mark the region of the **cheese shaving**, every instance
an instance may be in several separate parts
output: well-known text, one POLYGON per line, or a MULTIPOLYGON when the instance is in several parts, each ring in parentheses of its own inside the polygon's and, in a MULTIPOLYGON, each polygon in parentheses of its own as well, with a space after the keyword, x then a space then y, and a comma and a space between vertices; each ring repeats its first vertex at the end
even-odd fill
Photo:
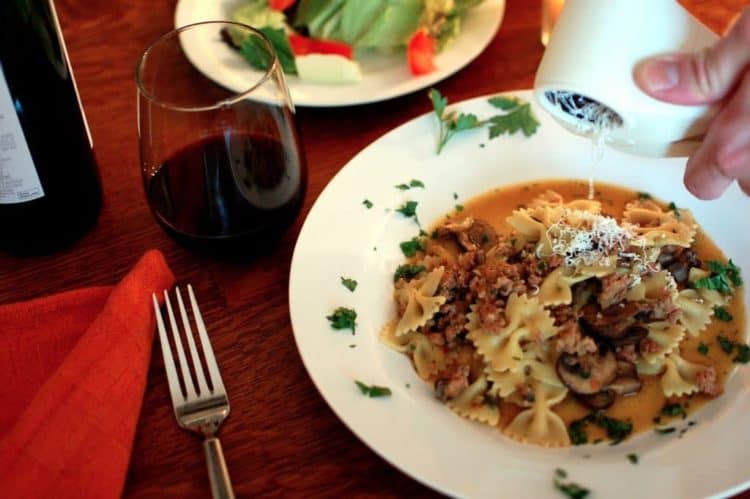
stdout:
POLYGON ((569 267, 590 266, 594 265, 605 266, 611 265, 610 256, 614 255, 618 256, 627 250, 634 238, 634 234, 626 228, 620 226, 614 218, 583 211, 566 209, 558 220, 549 227, 546 233, 553 254, 563 257, 565 265, 569 267))

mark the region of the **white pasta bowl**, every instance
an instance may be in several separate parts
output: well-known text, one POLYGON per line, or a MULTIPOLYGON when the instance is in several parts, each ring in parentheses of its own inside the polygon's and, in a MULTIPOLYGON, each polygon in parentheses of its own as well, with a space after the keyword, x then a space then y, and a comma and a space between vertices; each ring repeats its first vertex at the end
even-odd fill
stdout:
MULTIPOLYGON (((454 135, 441 154, 436 156, 437 124, 433 113, 415 119, 381 137, 344 166, 318 198, 301 231, 293 257, 289 293, 291 319, 297 345, 306 368, 323 397, 341 419, 362 441, 399 469, 431 487, 448 494, 463 497, 561 497, 552 484, 556 468, 566 469, 569 479, 591 489, 595 497, 668 497, 683 498, 727 495, 750 486, 750 435, 744 429, 750 421, 750 370, 741 366, 728 382, 725 393, 690 417, 698 423, 680 438, 644 432, 614 447, 604 444, 552 449, 517 443, 502 435, 499 430, 460 418, 435 398, 432 389, 417 376, 406 357, 387 348, 377 339, 382 326, 395 316, 392 294, 393 271, 404 260, 398 243, 413 237, 418 230, 414 222, 393 211, 407 200, 418 201, 417 216, 427 228, 456 205, 499 186, 548 178, 587 178, 592 172, 592 143, 564 130, 537 107, 533 109, 542 126, 529 139, 521 134, 488 139, 486 129, 454 135), (358 311, 356 334, 332 329, 325 317, 341 305, 358 311), (391 397, 371 398, 361 395, 354 380, 391 388, 391 397), (425 189, 397 190, 394 186, 417 178, 425 184, 425 189), (341 276, 358 280, 354 293, 341 285, 341 276), (637 466, 628 461, 628 453, 640 456, 637 466), (369 210, 363 203, 364 199, 374 204, 369 210)), ((685 159, 640 158, 608 149, 594 175, 596 179, 652 194, 692 210, 698 222, 724 252, 741 267, 750 270, 750 228, 742 217, 750 211, 750 201, 735 185, 719 200, 704 203, 693 198, 681 184, 685 159)), ((482 97, 454 105, 484 118, 496 112, 482 97)), ((514 94, 529 101, 532 94, 525 90, 514 94)), ((736 296, 748 305, 747 295, 736 296)))

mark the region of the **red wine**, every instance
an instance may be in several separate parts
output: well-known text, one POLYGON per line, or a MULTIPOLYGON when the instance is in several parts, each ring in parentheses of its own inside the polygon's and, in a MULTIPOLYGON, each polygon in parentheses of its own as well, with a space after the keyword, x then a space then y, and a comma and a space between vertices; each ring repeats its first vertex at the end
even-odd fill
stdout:
POLYGON ((222 252, 241 252, 267 247, 278 239, 293 222, 301 207, 306 187, 306 167, 296 140, 286 144, 273 137, 256 134, 237 134, 226 131, 225 135, 212 136, 183 148, 169 158, 146 183, 146 191, 150 206, 160 224, 172 235, 182 242, 193 247, 222 252))
POLYGON ((52 251, 70 243, 85 233, 97 219, 101 204, 101 189, 90 138, 56 16, 51 2, 43 0, 0 1, 0 247, 17 253, 34 254, 52 251))

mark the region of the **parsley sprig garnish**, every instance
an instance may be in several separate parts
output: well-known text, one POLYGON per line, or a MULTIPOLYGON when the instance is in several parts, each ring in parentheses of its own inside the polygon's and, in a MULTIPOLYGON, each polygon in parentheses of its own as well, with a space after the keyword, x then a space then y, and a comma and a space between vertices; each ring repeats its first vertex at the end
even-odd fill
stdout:
POLYGON ((390 396, 392 392, 389 388, 380 386, 372 385, 368 385, 355 379, 355 383, 359 389, 362 394, 371 398, 384 397, 390 396))
POLYGON ((528 138, 535 133, 540 124, 532 112, 530 103, 523 101, 516 97, 506 97, 500 96, 489 99, 489 103, 495 107, 507 112, 506 114, 493 116, 488 120, 490 124, 489 133, 489 138, 492 139, 503 134, 513 134, 520 131, 528 138))
POLYGON ((489 138, 492 139, 503 134, 511 135, 520 131, 528 137, 535 133, 540 125, 531 108, 531 104, 516 97, 508 97, 502 96, 494 97, 488 100, 490 104, 504 112, 484 120, 478 118, 475 114, 452 111, 447 111, 448 101, 439 91, 433 88, 429 91, 429 96, 439 123, 439 134, 437 148, 437 154, 439 154, 453 135, 459 132, 481 128, 489 124, 489 138))
POLYGON ((351 329, 353 335, 354 333, 355 335, 357 312, 351 308, 339 307, 333 312, 333 314, 325 318, 329 321, 332 328, 338 330, 347 329, 351 329))

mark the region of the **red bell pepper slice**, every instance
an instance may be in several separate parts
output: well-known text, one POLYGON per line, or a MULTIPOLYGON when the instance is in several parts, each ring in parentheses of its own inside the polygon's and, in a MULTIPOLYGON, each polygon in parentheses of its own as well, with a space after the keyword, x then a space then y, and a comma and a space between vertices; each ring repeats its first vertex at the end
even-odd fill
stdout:
POLYGON ((409 41, 407 49, 407 57, 410 70, 413 75, 421 75, 429 73, 435 70, 434 58, 436 50, 436 44, 434 39, 430 36, 425 28, 421 28, 414 33, 409 41))
POLYGON ((290 7, 294 4, 296 0, 269 0, 268 2, 269 8, 273 10, 282 11, 290 7))
POLYGON ((330 54, 343 56, 348 59, 352 59, 353 55, 352 47, 345 43, 331 40, 323 40, 310 38, 291 32, 288 36, 292 50, 295 56, 301 56, 311 54, 330 54))

